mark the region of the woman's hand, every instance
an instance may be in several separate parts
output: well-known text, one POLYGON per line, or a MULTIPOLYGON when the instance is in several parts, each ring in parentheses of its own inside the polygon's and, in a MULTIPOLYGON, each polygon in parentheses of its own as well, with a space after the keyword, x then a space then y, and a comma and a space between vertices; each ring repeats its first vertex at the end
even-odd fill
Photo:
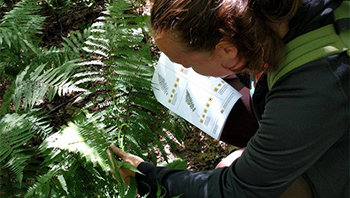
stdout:
MULTIPOLYGON (((136 168, 137 168, 140 163, 144 161, 143 159, 139 157, 129 153, 127 153, 123 151, 117 147, 113 145, 111 145, 110 148, 112 149, 113 153, 112 155, 109 151, 108 149, 108 154, 110 158, 114 156, 111 156, 114 154, 117 157, 121 158, 124 161, 129 163, 136 168)), ((135 177, 135 172, 125 168, 120 168, 120 173, 122 177, 127 185, 130 183, 130 177, 135 177)))

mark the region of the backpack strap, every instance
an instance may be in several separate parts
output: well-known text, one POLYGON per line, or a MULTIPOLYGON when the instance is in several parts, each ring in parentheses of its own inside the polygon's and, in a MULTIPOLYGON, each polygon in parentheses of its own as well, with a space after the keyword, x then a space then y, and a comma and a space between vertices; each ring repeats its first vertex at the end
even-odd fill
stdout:
POLYGON ((345 0, 334 12, 334 16, 335 20, 334 25, 335 29, 345 45, 348 48, 347 53, 350 57, 350 13, 350 0, 345 0))
POLYGON ((267 73, 267 81, 270 91, 276 81, 284 75, 290 71, 309 62, 317 60, 331 55, 340 53, 346 51, 350 57, 350 31, 349 27, 350 11, 349 13, 350 5, 350 0, 345 0, 334 12, 335 21, 334 23, 315 30, 307 33, 296 38, 291 41, 286 45, 285 52, 285 58, 281 65, 276 71, 267 73))

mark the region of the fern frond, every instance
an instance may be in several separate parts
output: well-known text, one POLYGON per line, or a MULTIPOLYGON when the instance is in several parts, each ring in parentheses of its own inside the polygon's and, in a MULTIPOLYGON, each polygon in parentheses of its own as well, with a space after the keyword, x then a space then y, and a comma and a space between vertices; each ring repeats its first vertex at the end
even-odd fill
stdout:
MULTIPOLYGON (((83 157, 85 161, 84 170, 78 164, 70 165, 69 171, 74 171, 74 175, 78 171, 75 169, 80 169, 87 174, 85 177, 91 177, 96 180, 96 173, 100 168, 99 174, 102 174, 99 179, 107 180, 106 174, 111 171, 116 179, 118 190, 123 195, 126 191, 123 181, 118 171, 112 171, 113 170, 117 170, 121 167, 126 167, 135 171, 138 171, 130 165, 116 161, 111 162, 107 154, 106 149, 111 145, 113 140, 106 135, 110 132, 107 132, 115 130, 115 126, 106 130, 104 124, 98 121, 102 118, 98 116, 87 116, 90 118, 77 121, 75 124, 71 123, 61 131, 47 138, 41 150, 52 149, 52 156, 50 161, 46 161, 45 164, 50 164, 55 159, 61 159, 64 155, 60 153, 63 149, 71 153, 76 153, 83 157), (86 170, 94 172, 86 173, 86 170), (86 162, 91 165, 86 166, 86 162)), ((75 179, 68 179, 72 173, 68 174, 63 174, 66 182, 71 182, 75 179)), ((74 189, 66 188, 70 194, 75 194, 74 189)), ((75 186, 80 184, 73 183, 67 184, 70 186, 75 186)), ((108 182, 113 182, 112 180, 108 182)))
POLYGON ((13 172, 16 176, 20 186, 20 188, 22 187, 23 173, 25 167, 24 163, 34 155, 34 149, 29 147, 23 146, 22 146, 19 148, 12 151, 10 159, 7 162, 4 167, 7 168, 13 172))
POLYGON ((16 4, 14 9, 7 13, 1 21, 0 25, 3 27, 6 26, 11 26, 8 24, 15 24, 19 26, 22 26, 25 30, 32 31, 36 31, 31 33, 38 33, 40 32, 35 32, 39 29, 41 29, 41 25, 40 21, 44 19, 44 17, 40 17, 39 15, 33 15, 34 13, 38 13, 41 9, 40 5, 39 4, 40 0, 23 0, 16 4))
POLYGON ((61 132, 59 132, 52 136, 48 140, 48 148, 53 148, 66 149, 72 152, 76 152, 80 153, 93 163, 98 164, 105 170, 109 172, 109 166, 106 161, 107 157, 106 148, 109 146, 104 138, 103 140, 104 135, 98 130, 94 130, 95 133, 101 133, 94 135, 94 141, 87 139, 83 136, 92 131, 93 131, 90 127, 90 131, 88 131, 82 127, 79 127, 73 123, 69 123, 67 127, 61 132))
POLYGON ((91 33, 89 32, 91 31, 90 28, 85 28, 87 29, 84 29, 83 33, 78 32, 74 33, 71 33, 67 36, 70 38, 63 37, 64 42, 62 44, 64 47, 65 48, 61 50, 69 52, 69 56, 73 59, 80 57, 81 58, 89 58, 85 55, 87 55, 83 49, 84 47, 84 43, 91 33))
POLYGON ((59 169, 57 168, 53 168, 44 175, 37 178, 38 182, 37 182, 30 187, 27 192, 24 196, 25 198, 35 196, 46 197, 50 197, 50 186, 48 182, 49 181, 55 176, 59 169))
POLYGON ((31 125, 30 120, 26 119, 26 115, 10 114, 6 114, 0 121, 0 162, 4 160, 6 158, 17 148, 21 146, 25 143, 29 141, 29 140, 33 135, 33 131, 29 130, 31 129, 31 125))
MULTIPOLYGON (((94 57, 99 57, 82 63, 85 71, 79 72, 79 75, 75 75, 77 85, 82 86, 87 83, 90 87, 89 92, 91 98, 93 98, 84 109, 98 108, 101 112, 91 112, 95 116, 101 116, 99 122, 104 124, 106 127, 126 125, 121 132, 125 145, 133 145, 132 147, 126 146, 125 148, 130 152, 142 155, 148 152, 154 155, 153 162, 156 158, 153 149, 156 146, 162 149, 162 145, 167 144, 171 144, 172 140, 163 130, 165 128, 177 133, 181 133, 181 125, 169 114, 167 110, 156 101, 151 88, 151 80, 154 69, 154 62, 150 56, 150 45, 144 42, 146 31, 144 17, 138 17, 132 14, 125 14, 127 10, 131 10, 131 5, 129 1, 119 1, 106 8, 105 16, 99 17, 97 22, 92 25, 91 30, 91 34, 88 38, 83 49, 94 57), (159 136, 164 137, 165 141, 159 141, 159 136)), ((109 134, 113 137, 118 140, 121 133, 117 132, 109 134)), ((176 134, 172 139, 183 137, 176 134)), ((166 154, 162 151, 165 157, 166 159, 166 154)))
POLYGON ((72 82, 68 81, 68 77, 71 75, 71 71, 76 67, 75 61, 69 61, 60 67, 51 69, 44 71, 46 65, 44 64, 37 67, 34 71, 29 73, 29 66, 22 72, 17 76, 15 83, 15 88, 14 93, 12 96, 16 111, 20 109, 23 100, 23 108, 25 109, 29 108, 30 110, 34 105, 37 100, 44 98, 45 95, 48 94, 48 99, 51 101, 57 92, 60 96, 74 91, 77 92, 83 92, 86 90, 75 86, 72 82))
POLYGON ((45 113, 36 109, 32 109, 31 113, 30 111, 30 116, 27 117, 27 118, 30 122, 32 124, 31 129, 37 136, 38 134, 43 141, 47 136, 48 136, 52 134, 53 130, 53 128, 49 119, 49 116, 43 114, 45 113))
POLYGON ((25 162, 34 155, 33 148, 27 147, 28 141, 32 138, 34 134, 40 134, 44 137, 52 132, 52 127, 45 120, 44 122, 44 117, 37 117, 33 116, 38 113, 32 113, 32 115, 28 114, 19 115, 17 114, 6 114, 0 122, 0 162, 1 162, 7 159, 7 162, 4 167, 9 169, 14 172, 20 185, 22 184, 23 172, 24 167, 25 169, 24 162, 25 162))
MULTIPOLYGON (((51 197, 115 197, 134 194, 128 191, 117 169, 120 167, 133 168, 128 164, 109 159, 106 150, 111 144, 117 144, 127 151, 144 157, 153 156, 153 161, 156 162, 155 146, 159 148, 165 158, 167 156, 162 147, 172 141, 167 131, 181 134, 182 130, 179 120, 173 116, 155 100, 151 87, 151 79, 154 69, 154 62, 150 56, 150 47, 146 39, 148 34, 144 17, 138 17, 131 13, 131 2, 126 0, 117 1, 110 6, 101 18, 82 34, 71 34, 65 39, 61 49, 54 47, 47 49, 40 46, 35 34, 40 33, 42 18, 34 17, 32 21, 28 17, 39 10, 35 0, 22 0, 11 15, 19 18, 8 17, 0 22, 0 47, 1 53, 0 73, 13 77, 14 81, 4 96, 4 111, 0 115, 0 163, 15 179, 11 188, 27 191, 26 197, 46 196, 51 197), (53 131, 48 118, 40 111, 36 111, 37 101, 47 99, 51 102, 55 95, 63 96, 76 91, 85 92, 81 96, 87 105, 77 112, 73 120, 59 131, 53 131), (29 149, 34 139, 37 145, 37 139, 46 141, 38 148, 29 149), (28 22, 33 27, 17 25, 16 20, 28 22), (23 10, 26 3, 35 8, 31 10, 23 10), (15 14, 22 10, 25 16, 21 18, 15 14), (2 58, 9 60, 8 65, 2 58)), ((176 138, 182 137, 174 134, 176 138)))
POLYGON ((38 40, 32 35, 41 34, 42 25, 45 19, 46 18, 36 14, 41 10, 38 0, 24 0, 16 4, 15 8, 5 15, 3 19, 0 22, 0 46, 2 46, 5 42, 9 49, 10 48, 14 47, 18 49, 19 46, 25 49, 33 47, 32 41, 38 40))

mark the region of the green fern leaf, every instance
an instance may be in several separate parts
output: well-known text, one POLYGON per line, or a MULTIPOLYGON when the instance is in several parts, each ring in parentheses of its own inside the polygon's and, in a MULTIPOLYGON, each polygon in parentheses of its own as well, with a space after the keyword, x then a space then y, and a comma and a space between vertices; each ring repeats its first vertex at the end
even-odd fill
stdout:
POLYGON ((30 120, 26 119, 26 115, 10 114, 6 114, 0 121, 0 162, 2 161, 11 154, 14 150, 15 149, 21 146, 29 140, 33 135, 33 131, 29 130, 31 129, 31 125, 30 120))
POLYGON ((48 181, 52 179, 57 173, 59 169, 55 168, 57 169, 52 169, 49 171, 44 175, 37 178, 38 182, 37 182, 30 187, 27 192, 24 196, 25 198, 34 196, 49 197, 50 192, 50 189, 48 181))
POLYGON ((17 76, 15 84, 15 89, 12 98, 17 112, 19 111, 22 100, 24 109, 30 108, 29 109, 33 108, 36 101, 45 97, 46 93, 48 93, 48 99, 51 101, 57 92, 60 96, 73 92, 83 92, 86 90, 75 86, 72 82, 68 81, 68 78, 71 72, 76 66, 74 61, 70 61, 58 68, 55 68, 44 71, 46 65, 44 64, 37 67, 33 72, 29 73, 29 66, 22 72, 17 76))
POLYGON ((13 172, 14 172, 17 177, 18 183, 19 181, 20 188, 22 187, 23 173, 23 171, 25 167, 23 164, 30 158, 34 155, 34 150, 33 148, 21 146, 21 148, 16 149, 11 153, 10 158, 7 162, 4 167, 7 168, 8 168, 13 172))
MULTIPOLYGON (((40 16, 35 14, 40 11, 41 8, 37 0, 24 0, 16 4, 15 8, 5 15, 3 19, 0 22, 0 35, 1 39, 0 40, 5 41, 9 48, 15 47, 19 50, 18 46, 21 46, 23 51, 29 47, 33 49, 37 52, 36 48, 34 46, 32 41, 34 41, 39 38, 33 35, 40 34, 45 17, 40 16)), ((4 44, 2 42, 0 44, 4 44)))
MULTIPOLYGON (((96 143, 96 146, 102 147, 105 153, 96 151, 95 149, 91 147, 92 141, 83 137, 81 132, 86 132, 74 124, 70 122, 67 127, 61 132, 57 133, 46 140, 48 141, 48 148, 53 148, 66 149, 72 152, 78 152, 85 156, 88 160, 92 162, 100 165, 104 170, 109 171, 110 167, 106 161, 107 157, 106 150, 107 146, 105 141, 104 143, 103 140, 97 142, 103 142, 102 145, 96 143)), ((100 136, 94 135, 95 138, 100 136)))

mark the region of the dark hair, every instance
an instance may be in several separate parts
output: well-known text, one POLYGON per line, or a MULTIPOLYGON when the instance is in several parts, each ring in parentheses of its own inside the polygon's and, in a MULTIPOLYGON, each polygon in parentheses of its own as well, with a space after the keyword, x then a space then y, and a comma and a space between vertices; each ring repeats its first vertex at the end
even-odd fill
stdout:
POLYGON ((289 20, 294 16, 301 2, 300 0, 199 0, 154 0, 151 12, 151 26, 156 37, 165 33, 173 33, 172 38, 178 41, 191 51, 213 51, 220 40, 227 40, 238 48, 239 56, 245 58, 246 64, 241 68, 234 72, 238 72, 246 68, 253 73, 257 73, 266 69, 266 65, 268 65, 267 70, 271 71, 278 68, 284 57, 284 44, 281 37, 275 29, 273 25, 277 23, 289 20))

